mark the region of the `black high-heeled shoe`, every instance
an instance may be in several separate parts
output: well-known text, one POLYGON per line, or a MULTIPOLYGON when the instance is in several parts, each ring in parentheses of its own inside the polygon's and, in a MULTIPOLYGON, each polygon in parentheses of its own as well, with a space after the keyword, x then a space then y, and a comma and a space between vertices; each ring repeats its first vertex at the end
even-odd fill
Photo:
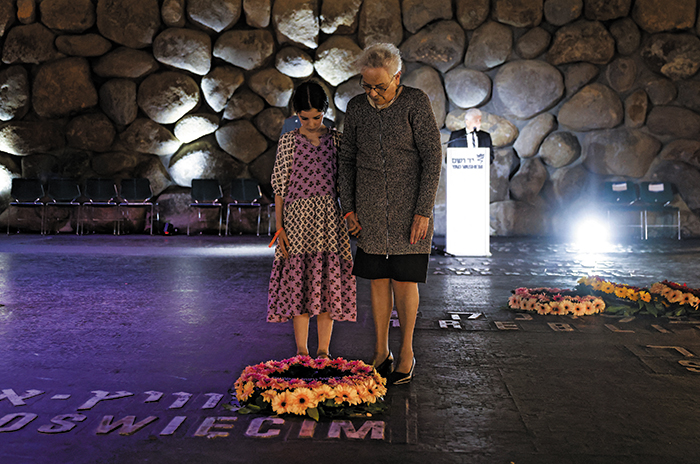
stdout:
POLYGON ((390 385, 398 385, 410 383, 414 375, 414 371, 416 362, 414 357, 412 363, 411 369, 408 373, 404 373, 396 371, 392 372, 387 379, 387 383, 390 385))
POLYGON ((382 363, 375 367, 375 369, 380 376, 386 378, 389 376, 392 371, 394 359, 391 350, 388 355, 382 363))

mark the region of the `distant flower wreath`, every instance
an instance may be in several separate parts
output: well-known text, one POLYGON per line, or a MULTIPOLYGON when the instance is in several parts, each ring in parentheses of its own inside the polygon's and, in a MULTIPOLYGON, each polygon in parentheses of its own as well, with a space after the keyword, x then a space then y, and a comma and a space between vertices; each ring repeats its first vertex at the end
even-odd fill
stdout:
POLYGON ((373 367, 359 360, 348 361, 341 358, 331 359, 320 358, 314 359, 308 356, 297 356, 280 361, 270 361, 246 367, 234 385, 236 396, 242 407, 237 411, 242 414, 253 413, 266 413, 306 415, 318 421, 321 416, 348 416, 371 415, 383 412, 386 408, 383 398, 386 393, 386 380, 379 375, 373 367))
POLYGON ((565 315, 569 314, 577 316, 590 315, 603 312, 605 308, 605 303, 603 299, 589 295, 581 295, 573 291, 555 288, 519 288, 513 291, 513 295, 508 299, 508 307, 515 310, 534 311, 541 315, 565 315))

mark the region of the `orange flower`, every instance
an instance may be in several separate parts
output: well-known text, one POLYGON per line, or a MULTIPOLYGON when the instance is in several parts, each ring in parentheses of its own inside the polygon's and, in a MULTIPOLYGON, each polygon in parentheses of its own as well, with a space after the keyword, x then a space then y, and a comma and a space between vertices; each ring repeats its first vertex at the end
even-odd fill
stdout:
POLYGON ((271 404, 273 411, 278 414, 282 414, 290 412, 289 409, 289 392, 290 391, 286 390, 276 395, 273 399, 271 404))
POLYGON ((642 301, 647 302, 647 303, 651 301, 651 294, 648 292, 644 291, 640 291, 639 294, 642 301))
POLYGON ((249 381, 244 384, 240 390, 240 392, 237 388, 237 396, 240 401, 245 401, 251 396, 254 391, 254 383, 250 381, 249 381))
POLYGON ((679 290, 672 290, 671 292, 666 295, 666 297, 670 303, 676 303, 681 302, 683 295, 683 293, 679 290))
POLYGON ((335 403, 340 404, 346 402, 351 405, 355 405, 360 403, 360 399, 358 394, 356 390, 352 387, 347 385, 340 385, 335 388, 335 403))
POLYGON ((560 301, 559 310, 559 314, 561 315, 565 315, 573 312, 573 309, 574 305, 571 300, 565 300, 561 302, 560 301))
POLYGON ((315 408, 318 403, 316 396, 311 389, 303 387, 296 389, 288 394, 288 400, 287 411, 290 413, 300 415, 305 415, 308 408, 315 408))
POLYGON ((608 282, 603 282, 600 287, 600 291, 609 294, 613 292, 615 287, 614 286, 612 283, 608 282))
POLYGON ((627 289, 623 287, 615 287, 614 289, 614 293, 616 297, 621 298, 626 298, 627 294, 627 289))
POLYGON ((605 308, 605 304, 603 300, 599 298, 596 298, 593 302, 593 307, 596 313, 603 312, 605 308))

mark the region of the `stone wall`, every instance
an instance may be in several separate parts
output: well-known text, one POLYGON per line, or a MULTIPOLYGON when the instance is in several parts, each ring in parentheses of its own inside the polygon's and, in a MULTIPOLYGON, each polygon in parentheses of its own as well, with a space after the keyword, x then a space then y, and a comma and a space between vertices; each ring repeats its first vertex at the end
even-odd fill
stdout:
MULTIPOLYGON (((0 209, 9 203, 9 179, 16 177, 124 178, 149 177, 160 206, 160 220, 184 229, 188 219, 189 189, 193 177, 214 177, 224 185, 237 176, 257 178, 268 196, 277 140, 295 84, 313 75, 323 80, 334 102, 329 115, 341 129, 347 101, 360 92, 359 79, 351 65, 365 45, 381 40, 399 45, 406 61, 402 82, 428 92, 444 136, 463 127, 462 116, 467 107, 480 107, 495 146, 491 177, 491 226, 493 235, 542 235, 562 232, 585 211, 594 208, 596 187, 604 180, 665 180, 676 185, 685 236, 700 235, 700 58, 700 29, 696 0, 282 0, 13 0, 0 3, 2 58, 0 69, 0 181, 0 209)), ((440 190, 436 212, 436 233, 444 233, 444 188, 440 190)))

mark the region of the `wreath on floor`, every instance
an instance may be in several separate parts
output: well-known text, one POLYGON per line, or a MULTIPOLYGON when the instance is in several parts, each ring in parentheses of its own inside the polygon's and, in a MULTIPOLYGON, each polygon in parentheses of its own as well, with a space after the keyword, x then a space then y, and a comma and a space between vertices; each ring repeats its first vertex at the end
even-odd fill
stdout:
POLYGON ((508 299, 508 308, 512 310, 534 312, 543 315, 570 315, 579 316, 605 313, 629 316, 640 314, 644 315, 674 317, 700 317, 700 289, 666 280, 655 283, 648 288, 607 281, 598 276, 587 276, 579 279, 574 289, 545 288, 518 288, 512 291, 513 295, 508 299))
POLYGON ((321 416, 330 417, 346 417, 369 416, 386 411, 384 399, 386 392, 386 380, 379 375, 373 367, 359 360, 348 361, 342 358, 330 359, 320 358, 316 359, 302 355, 279 361, 270 361, 246 367, 235 383, 233 392, 240 405, 238 412, 242 414, 257 413, 291 414, 311 417, 318 421, 321 416))

